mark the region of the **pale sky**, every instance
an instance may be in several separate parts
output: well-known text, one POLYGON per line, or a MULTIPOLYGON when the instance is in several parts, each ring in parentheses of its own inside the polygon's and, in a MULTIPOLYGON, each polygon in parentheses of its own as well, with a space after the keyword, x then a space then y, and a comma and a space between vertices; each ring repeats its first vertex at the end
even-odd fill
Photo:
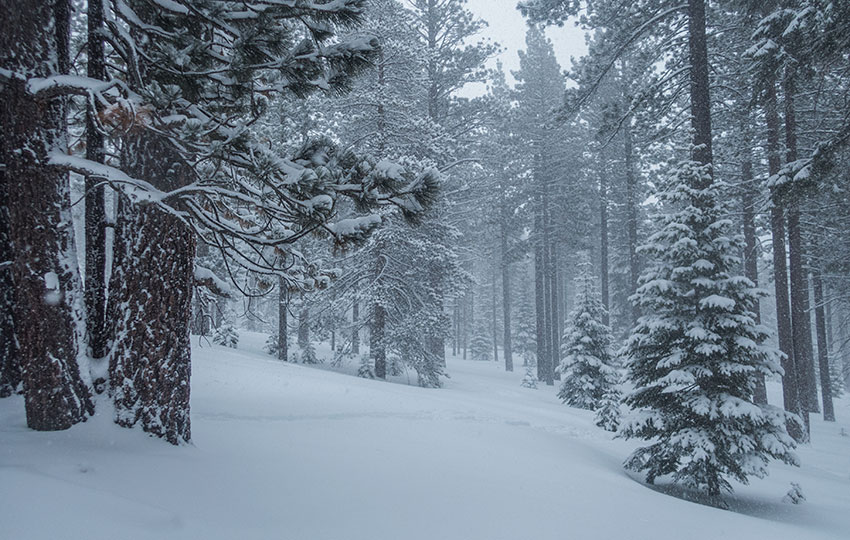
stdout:
MULTIPOLYGON (((514 80, 509 71, 519 69, 519 60, 517 51, 525 49, 525 36, 527 25, 525 20, 516 8, 517 0, 468 0, 468 8, 476 15, 490 25, 482 31, 481 35, 499 43, 504 50, 497 58, 490 61, 495 68, 496 60, 501 60, 505 69, 508 83, 514 85, 514 80)), ((587 50, 584 37, 584 31, 568 21, 563 27, 552 26, 545 31, 553 44, 556 55, 563 71, 571 67, 570 57, 579 57, 585 54, 587 50)), ((461 94, 467 96, 481 95, 485 91, 481 88, 465 88, 461 94)))

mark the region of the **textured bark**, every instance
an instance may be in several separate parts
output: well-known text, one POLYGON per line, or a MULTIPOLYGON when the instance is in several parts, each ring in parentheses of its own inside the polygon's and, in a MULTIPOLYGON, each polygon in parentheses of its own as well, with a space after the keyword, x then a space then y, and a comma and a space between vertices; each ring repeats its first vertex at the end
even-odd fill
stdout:
MULTIPOLYGON (((115 340, 110 357, 110 384, 115 406, 116 423, 129 428, 139 423, 143 430, 177 444, 191 438, 189 401, 191 365, 189 329, 194 272, 195 232, 177 217, 153 204, 131 204, 127 201, 120 201, 115 236, 113 270, 110 282, 109 316, 113 324, 115 340)), ((125 138, 122 159, 125 170, 133 177, 146 180, 160 190, 169 191, 191 182, 192 171, 179 160, 166 140, 148 133, 136 132, 125 138)))
MULTIPOLYGON (((74 312, 81 293, 77 271, 67 174, 47 166, 48 151, 67 147, 66 99, 60 98, 45 102, 36 101, 25 89, 25 81, 14 78, 0 87, 0 161, 4 166, 2 185, 6 188, 9 240, 13 249, 11 280, 14 284, 12 310, 26 407, 27 425, 35 430, 60 430, 84 420, 93 410, 89 389, 81 378, 78 360, 77 319, 74 312)), ((70 3, 66 0, 36 3, 12 0, 0 3, 0 20, 5 21, 0 37, 0 68, 29 77, 41 77, 68 72, 68 50, 70 3)), ((12 365, 8 378, 16 377, 12 365)))
MULTIPOLYGON (((21 382, 21 370, 16 340, 13 313, 15 301, 14 286, 12 276, 12 262, 14 255, 11 242, 10 219, 8 203, 8 186, 9 180, 5 167, 0 167, 0 398, 7 397, 20 390, 21 382)), ((5 98, 4 93, 0 91, 0 95, 5 98)), ((1 151, 6 151, 4 146, 1 151)))
POLYGON ((823 410, 823 417, 825 421, 835 421, 835 415, 832 397, 832 385, 829 361, 829 349, 826 330, 827 326, 824 305, 823 280, 819 269, 813 269, 813 281, 818 357, 821 386, 823 410))
MULTIPOLYGON (((106 356, 108 341, 106 322, 106 225, 104 194, 104 186, 98 186, 99 178, 87 177, 85 183, 86 190, 85 205, 85 303, 89 353, 92 358, 100 359, 106 356)), ((89 1, 88 8, 87 74, 91 78, 101 80, 106 78, 104 58, 104 47, 101 33, 103 26, 103 1, 89 1)), ((105 163, 104 136, 98 131, 94 117, 100 113, 89 104, 86 119, 86 159, 100 163, 105 163)))
MULTIPOLYGON (((742 193, 743 227, 745 245, 744 258, 745 274, 757 287, 759 282, 758 277, 758 246, 756 237, 755 216, 755 198, 757 194, 753 186, 753 175, 749 141, 747 141, 744 160, 742 162, 742 193)), ((753 397, 754 403, 762 405, 768 403, 766 389, 765 378, 763 374, 758 374, 753 397)), ((761 324, 760 309, 760 303, 757 298, 753 308, 757 324, 761 324)))
MULTIPOLYGON (((784 214, 774 189, 771 193, 772 203, 770 217, 771 228, 778 339, 780 350, 783 354, 782 364, 783 372, 783 405, 785 410, 803 416, 800 405, 797 372, 794 353, 788 285, 788 278, 786 258, 785 239, 784 214)), ((780 168, 779 143, 779 120, 775 85, 775 81, 769 81, 765 98, 765 116, 767 128, 768 156, 768 171, 771 176, 777 174, 780 168)), ((797 442, 806 438, 795 423, 788 423, 788 432, 797 442)))
POLYGON ((280 277, 278 287, 279 291, 278 306, 278 314, 279 318, 278 331, 278 359, 284 361, 288 361, 288 322, 289 292, 284 277, 280 277))
POLYGON ((711 134, 711 116, 710 111, 708 57, 707 52, 705 0, 688 0, 688 38, 690 67, 690 84, 691 122, 694 136, 693 143, 692 159, 704 165, 711 165, 713 161, 711 134))

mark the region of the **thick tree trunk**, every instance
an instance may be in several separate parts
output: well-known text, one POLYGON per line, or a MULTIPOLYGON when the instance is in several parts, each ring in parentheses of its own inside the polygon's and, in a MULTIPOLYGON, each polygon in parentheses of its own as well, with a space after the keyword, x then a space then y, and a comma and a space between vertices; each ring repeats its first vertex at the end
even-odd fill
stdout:
POLYGON ((819 364, 824 420, 834 422, 835 416, 832 394, 831 374, 829 362, 829 349, 826 332, 826 321, 824 303, 823 283, 820 270, 816 268, 813 271, 813 280, 818 358, 819 364))
MULTIPOLYGON (((86 190, 85 205, 85 266, 86 270, 85 285, 86 326, 88 337, 88 346, 90 357, 97 359, 104 358, 107 354, 108 339, 106 321, 106 223, 104 193, 104 186, 98 186, 97 178, 87 177, 85 183, 86 190)), ((90 78, 101 80, 106 78, 103 41, 101 35, 104 18, 102 1, 90 1, 88 4, 87 73, 90 78)), ((95 118, 100 113, 89 104, 86 119, 86 159, 100 163, 105 163, 104 136, 99 132, 95 118)))
MULTIPOLYGON (((13 315, 15 303, 14 284, 12 277, 12 262, 14 258, 14 253, 12 249, 8 197, 9 179, 5 166, 0 166, 0 398, 9 396, 21 390, 21 370, 15 334, 15 328, 13 315)), ((2 147, 0 160, 5 158, 5 142, 2 147)), ((5 93, 0 90, 0 97, 5 100, 5 93)))
POLYGON ((278 359, 284 361, 288 361, 288 325, 289 293, 286 281, 283 277, 279 277, 279 287, 278 309, 278 359))
MULTIPOLYGON (((177 217, 153 204, 134 204, 122 199, 119 204, 115 235, 113 269, 110 281, 109 316, 113 323, 115 340, 110 359, 110 382, 115 405, 116 423, 125 427, 141 424, 143 430, 163 438, 174 444, 190 440, 191 434, 189 409, 191 361, 189 328, 194 277, 195 238, 193 230, 177 217)), ((123 167, 132 177, 145 180, 162 191, 169 191, 191 182, 192 171, 181 162, 168 141, 156 135, 139 131, 125 138, 122 154, 123 167)))
MULTIPOLYGON (((756 237, 755 216, 755 200, 756 194, 753 184, 753 175, 750 146, 748 139, 744 153, 744 158, 742 162, 742 198, 743 228, 745 244, 744 259, 745 275, 758 287, 758 246, 756 237)), ((754 403, 762 405, 768 403, 767 398, 765 379, 764 374, 758 374, 753 397, 754 403)), ((754 312, 757 324, 761 324, 760 309, 760 303, 757 298, 754 307, 754 312)))
MULTIPOLYGON (((770 218, 771 228, 778 339, 780 350, 783 354, 782 364, 783 372, 783 403, 785 410, 806 417, 802 412, 799 399, 799 387, 794 352, 790 304, 789 300, 785 240, 784 214, 777 193, 773 189, 771 193, 772 202, 770 218)), ((779 143, 779 120, 775 81, 769 81, 765 97, 765 116, 767 128, 768 158, 768 173, 772 176, 778 173, 780 168, 779 143)), ((795 423, 788 423, 788 433, 799 442, 806 438, 795 423)))
MULTIPOLYGON (((8 234, 13 256, 10 260, 0 260, 0 264, 10 262, 13 287, 12 316, 19 361, 16 367, 14 354, 8 358, 5 378, 11 382, 17 377, 18 365, 23 386, 28 427, 38 430, 60 430, 84 420, 93 410, 89 389, 82 379, 79 366, 78 319, 81 296, 70 210, 68 175, 47 165, 50 150, 65 151, 67 144, 66 113, 67 99, 61 98, 39 103, 26 91, 26 80, 14 77, 0 85, 0 145, 1 183, 5 188, 8 234)), ((68 53, 70 1, 35 2, 11 0, 0 3, 0 20, 5 21, 0 37, 0 68, 25 76, 42 77, 68 72, 68 53)))

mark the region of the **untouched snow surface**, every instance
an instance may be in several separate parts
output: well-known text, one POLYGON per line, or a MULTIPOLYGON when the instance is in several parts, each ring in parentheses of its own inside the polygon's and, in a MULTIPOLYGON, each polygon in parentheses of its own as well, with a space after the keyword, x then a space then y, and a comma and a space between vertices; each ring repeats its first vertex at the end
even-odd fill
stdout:
MULTIPOLYGON (((813 444, 798 451, 804 464, 800 470, 772 463, 770 477, 736 489, 729 512, 689 502, 648 487, 622 470, 621 463, 637 443, 615 440, 593 425, 591 412, 567 408, 556 399, 556 389, 541 384, 537 390, 520 387, 525 368, 506 374, 500 364, 449 359, 450 381, 440 390, 366 380, 315 368, 281 363, 259 352, 265 337, 244 333, 238 351, 210 345, 194 350, 192 408, 194 445, 176 447, 112 424, 109 403, 101 398, 96 418, 65 432, 39 433, 26 429, 21 397, 0 400, 0 539, 170 539, 399 540, 710 539, 850 539, 850 435, 850 402, 846 399, 837 401, 838 424, 824 424, 813 415, 813 444), (792 481, 799 483, 808 500, 799 506, 781 502, 792 481)), ((354 359, 346 369, 357 370, 354 359)))

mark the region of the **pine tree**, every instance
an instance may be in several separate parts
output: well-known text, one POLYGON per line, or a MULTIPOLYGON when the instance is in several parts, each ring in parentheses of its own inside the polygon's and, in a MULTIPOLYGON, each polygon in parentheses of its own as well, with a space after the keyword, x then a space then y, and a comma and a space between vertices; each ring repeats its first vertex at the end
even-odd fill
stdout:
POLYGON ((642 316, 625 347, 629 376, 636 389, 624 399, 636 411, 619 432, 627 438, 637 437, 655 442, 634 452, 625 463, 630 470, 646 471, 648 483, 670 473, 675 481, 707 492, 714 499, 732 489, 727 477, 747 484, 749 476, 765 477, 769 457, 797 465, 793 439, 785 431, 786 414, 780 409, 751 402, 759 373, 770 376, 781 373, 777 351, 764 345, 766 330, 755 323, 752 311, 758 293, 749 280, 733 273, 740 265, 741 239, 730 234, 731 222, 722 217, 727 213, 706 166, 686 161, 672 173, 659 197, 665 209, 660 229, 642 249, 655 263, 643 276, 634 300, 646 315, 642 316))
POLYGON ((537 378, 535 372, 535 367, 533 364, 529 363, 526 367, 524 376, 521 382, 521 386, 527 388, 533 389, 537 389, 537 378))
POLYGON ((568 406, 592 410, 600 408, 605 397, 612 399, 619 376, 610 348, 611 342, 610 330, 604 323, 605 313, 594 284, 590 264, 586 262, 580 266, 580 276, 575 280, 577 293, 574 309, 569 318, 569 327, 563 338, 562 351, 563 359, 559 367, 563 379, 558 396, 568 406))

